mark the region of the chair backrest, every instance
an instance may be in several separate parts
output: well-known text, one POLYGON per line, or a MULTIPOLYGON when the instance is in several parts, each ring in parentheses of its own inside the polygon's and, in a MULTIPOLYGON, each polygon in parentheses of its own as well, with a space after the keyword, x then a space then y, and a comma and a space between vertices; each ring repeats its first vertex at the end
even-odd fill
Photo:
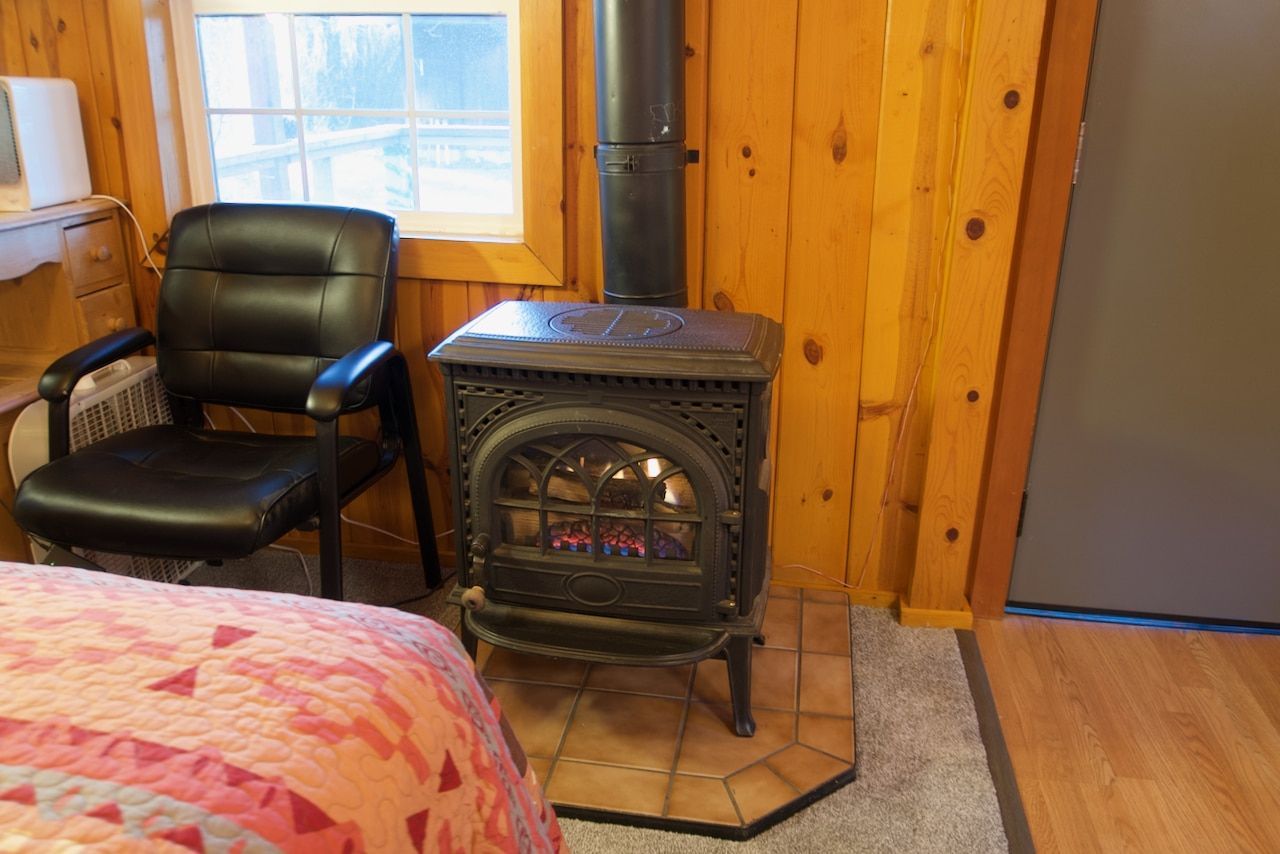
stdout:
MULTIPOLYGON (((398 236, 395 221, 387 215, 361 209, 300 205, 216 203, 180 211, 172 222, 165 272, 160 290, 157 323, 157 367, 163 383, 173 394, 206 402, 287 411, 303 411, 311 383, 321 371, 352 349, 375 340, 390 340, 397 267, 398 236)), ((368 401, 361 399, 348 402, 359 407, 368 401)))

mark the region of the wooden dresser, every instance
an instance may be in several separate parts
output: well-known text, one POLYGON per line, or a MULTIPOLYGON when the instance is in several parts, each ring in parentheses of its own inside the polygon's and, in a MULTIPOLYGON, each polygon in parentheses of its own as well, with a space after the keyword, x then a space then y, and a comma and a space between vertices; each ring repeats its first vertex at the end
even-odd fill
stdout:
MULTIPOLYGON (((14 491, 8 464, 8 437, 19 411, 36 398, 36 381, 47 366, 58 356, 86 342, 137 323, 120 211, 109 201, 89 200, 20 213, 0 213, 0 497, 10 506, 14 491)), ((29 560, 25 540, 8 513, 0 508, 0 559, 29 560)))

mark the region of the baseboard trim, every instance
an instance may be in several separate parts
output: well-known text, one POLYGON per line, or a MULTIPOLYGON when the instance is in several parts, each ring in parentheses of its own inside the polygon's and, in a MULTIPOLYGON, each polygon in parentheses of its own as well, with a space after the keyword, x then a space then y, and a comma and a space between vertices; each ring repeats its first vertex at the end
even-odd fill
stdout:
POLYGON ((971 630, 973 625, 973 613, 967 607, 963 610, 952 610, 913 608, 904 601, 899 602, 899 621, 902 626, 916 628, 945 628, 965 630, 971 630))

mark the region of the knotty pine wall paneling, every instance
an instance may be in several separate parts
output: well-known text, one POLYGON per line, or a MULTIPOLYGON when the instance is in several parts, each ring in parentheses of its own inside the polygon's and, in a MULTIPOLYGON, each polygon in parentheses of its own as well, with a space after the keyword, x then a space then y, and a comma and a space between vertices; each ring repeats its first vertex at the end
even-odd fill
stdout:
MULTIPOLYGON (((984 467, 988 417, 1027 141, 1026 122, 1034 95, 1046 0, 897 0, 850 4, 841 0, 781 0, 769 3, 686 0, 687 144, 701 155, 686 171, 690 304, 712 310, 758 312, 782 321, 787 335, 773 430, 775 577, 786 583, 855 590, 857 600, 888 605, 909 592, 911 608, 966 614, 964 594, 984 467), (963 227, 980 217, 988 230, 976 244, 963 227), (1019 93, 1014 108, 1002 101, 1010 89, 1019 93), (954 544, 946 531, 962 527, 954 544)), ((81 81, 95 187, 132 195, 146 229, 158 238, 185 185, 172 88, 166 2, 155 0, 0 0, 0 72, 64 74, 81 81)), ((441 377, 423 354, 462 323, 503 299, 597 301, 601 291, 591 0, 566 0, 563 7, 565 276, 563 287, 403 279, 395 333, 410 362, 437 531, 452 528, 441 377)), ((410 538, 413 532, 403 476, 395 472, 348 509, 350 516, 410 538)), ((415 560, 414 547, 350 525, 343 533, 351 554, 415 560)), ((306 419, 245 412, 257 429, 307 431, 306 419)), ((154 304, 154 277, 137 285, 143 314, 154 304)), ((362 433, 373 427, 362 415, 346 426, 362 433)), ((234 415, 216 411, 219 425, 236 426, 234 415)), ((452 539, 444 539, 445 560, 453 560, 452 539)), ((307 534, 293 540, 312 549, 307 534)))

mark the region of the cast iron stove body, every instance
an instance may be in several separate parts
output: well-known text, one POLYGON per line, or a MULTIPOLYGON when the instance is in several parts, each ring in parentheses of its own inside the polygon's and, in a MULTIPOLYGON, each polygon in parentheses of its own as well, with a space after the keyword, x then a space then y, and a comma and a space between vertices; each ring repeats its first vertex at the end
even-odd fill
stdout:
POLYGON ((616 664, 672 666, 722 654, 728 661, 736 730, 743 736, 755 732, 750 709, 750 656, 763 621, 770 566, 767 553, 769 464, 766 457, 772 384, 783 345, 781 325, 760 316, 644 306, 505 302, 461 328, 431 353, 445 374, 460 573, 451 601, 463 605, 464 639, 474 655, 476 639, 525 652, 616 664))

